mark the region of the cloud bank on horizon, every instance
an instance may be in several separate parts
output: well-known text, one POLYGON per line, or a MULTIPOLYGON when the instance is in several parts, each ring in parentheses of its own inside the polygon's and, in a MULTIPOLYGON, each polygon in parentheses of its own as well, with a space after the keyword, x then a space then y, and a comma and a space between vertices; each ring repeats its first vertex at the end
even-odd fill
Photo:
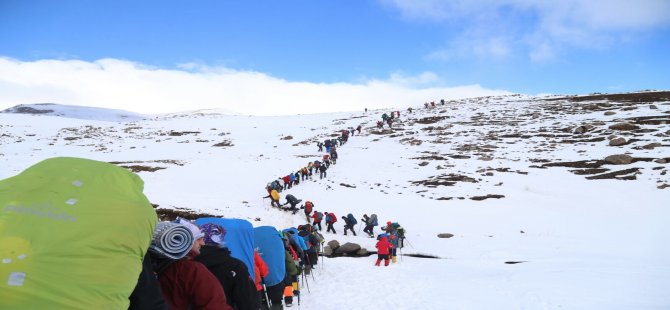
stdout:
POLYGON ((507 94, 504 90, 485 89, 478 85, 471 85, 456 87, 425 87, 438 79, 433 73, 426 72, 414 77, 393 74, 386 80, 369 80, 358 83, 317 83, 288 81, 255 71, 240 71, 222 67, 211 67, 195 64, 182 64, 180 69, 167 69, 155 68, 129 61, 109 58, 90 62, 79 60, 42 60, 29 62, 0 57, 0 110, 17 104, 40 103, 55 103, 119 109, 148 114, 153 114, 205 109, 217 109, 231 113, 255 115, 283 115, 348 111, 418 105, 428 100, 450 99, 507 94))
POLYGON ((670 0, 573 0, 555 1, 533 0, 396 0, 265 2, 261 5, 254 1, 201 1, 195 4, 174 0, 152 1, 82 1, 0 2, 0 89, 0 109, 16 105, 45 102, 122 109, 148 114, 203 109, 216 109, 243 114, 270 115, 329 112, 419 105, 426 101, 514 93, 537 94, 583 94, 595 92, 626 92, 651 89, 670 89, 670 56, 670 0))

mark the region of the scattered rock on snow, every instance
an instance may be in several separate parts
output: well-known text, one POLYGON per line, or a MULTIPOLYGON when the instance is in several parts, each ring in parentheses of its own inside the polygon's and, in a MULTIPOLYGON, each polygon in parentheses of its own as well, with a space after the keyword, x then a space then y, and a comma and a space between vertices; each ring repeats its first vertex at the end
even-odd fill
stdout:
POLYGON ((623 154, 618 154, 616 155, 612 155, 608 156, 604 159, 607 163, 617 165, 629 164, 632 163, 633 159, 631 156, 623 154))
POLYGON ((630 123, 624 122, 620 123, 619 123, 609 126, 610 129, 614 130, 618 130, 627 131, 639 129, 640 127, 636 125, 630 123))
POLYGON ((454 236, 453 234, 449 233, 441 233, 437 235, 439 239, 440 238, 450 238, 454 236))
POLYGON ((336 254, 349 255, 354 254, 354 255, 362 248, 359 244, 347 242, 336 249, 335 249, 334 253, 336 254))
POLYGON ((612 146, 618 146, 625 145, 627 141, 626 140, 625 138, 621 137, 616 137, 618 138, 614 138, 609 141, 609 145, 612 146))

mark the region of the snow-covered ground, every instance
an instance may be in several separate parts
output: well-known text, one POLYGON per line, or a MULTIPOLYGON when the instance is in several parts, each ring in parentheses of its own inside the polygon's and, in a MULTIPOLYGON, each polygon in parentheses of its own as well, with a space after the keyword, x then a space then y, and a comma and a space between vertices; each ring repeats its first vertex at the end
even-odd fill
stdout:
MULTIPOLYGON (((602 105, 611 115, 596 107, 604 100, 576 102, 567 100, 549 101, 519 96, 466 99, 429 109, 416 106, 413 114, 403 110, 395 130, 377 130, 374 123, 389 110, 277 117, 232 116, 208 112, 161 115, 125 122, 108 122, 108 111, 81 119, 58 116, 0 113, 0 179, 7 178, 46 158, 66 155, 164 170, 138 172, 145 182, 145 195, 161 208, 181 208, 251 221, 254 226, 271 225, 282 228, 304 224, 302 212, 294 215, 270 208, 264 186, 274 179, 295 171, 321 156, 315 144, 342 129, 363 125, 363 132, 338 149, 340 160, 328 170, 327 179, 307 181, 281 194, 315 202, 315 210, 334 212, 339 217, 351 212, 360 219, 364 213, 378 213, 381 222, 398 221, 407 231, 408 243, 401 253, 439 256, 435 259, 404 256, 390 267, 373 267, 376 256, 361 258, 325 258, 303 291, 301 309, 367 309, 379 307, 397 309, 670 309, 670 225, 670 196, 668 166, 662 159, 670 157, 670 127, 668 123, 644 124, 636 131, 614 131, 607 126, 637 117, 669 115, 670 101, 630 104, 613 102, 602 105), (635 176, 635 180, 609 179, 589 180, 565 167, 540 167, 547 163, 601 160, 616 153, 644 159, 625 165, 602 164, 609 172, 631 168, 640 168, 623 176, 635 176), (611 136, 625 137, 630 142, 622 146, 608 146, 611 136), (592 125, 584 135, 573 133, 581 125, 592 125), (420 181, 444 181, 441 186, 429 187, 420 181), (491 194, 505 197, 480 200, 470 199, 491 194), (439 233, 452 233, 453 238, 437 238, 439 233), (653 142, 661 145, 643 148, 653 142)), ((374 238, 343 236, 341 219, 336 223, 337 235, 325 234, 327 239, 357 243, 374 251, 374 238)))

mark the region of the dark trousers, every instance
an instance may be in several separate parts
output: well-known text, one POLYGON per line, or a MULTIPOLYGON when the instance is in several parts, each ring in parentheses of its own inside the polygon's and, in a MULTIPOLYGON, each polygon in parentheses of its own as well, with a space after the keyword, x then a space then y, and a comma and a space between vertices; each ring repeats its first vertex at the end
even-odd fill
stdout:
POLYGON ((324 170, 325 171, 320 171, 320 179, 324 178, 325 176, 326 178, 326 171, 324 170))
POLYGON ((336 232, 333 226, 333 223, 327 223, 327 232, 330 232, 332 230, 333 233, 337 233, 336 232))
POLYGON ((347 235, 347 230, 351 230, 351 231, 355 237, 356 235, 356 233, 354 229, 354 226, 345 225, 344 230, 344 235, 347 235))
POLYGON ((321 221, 317 221, 315 220, 312 225, 315 229, 316 229, 318 225, 318 230, 321 231, 322 231, 321 221))
POLYGON ((374 226, 370 224, 364 227, 363 231, 370 235, 374 235, 373 230, 373 228, 374 226))

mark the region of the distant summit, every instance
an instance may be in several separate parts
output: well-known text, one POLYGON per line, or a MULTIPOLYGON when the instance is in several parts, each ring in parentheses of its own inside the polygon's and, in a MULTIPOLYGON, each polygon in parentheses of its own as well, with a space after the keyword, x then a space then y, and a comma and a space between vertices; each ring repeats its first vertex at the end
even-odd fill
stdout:
POLYGON ((30 114, 39 115, 57 116, 62 117, 80 119, 119 122, 126 122, 142 120, 149 118, 148 116, 132 112, 122 110, 90 107, 83 106, 65 105, 49 103, 41 103, 39 104, 24 104, 15 106, 2 111, 0 113, 30 114))

